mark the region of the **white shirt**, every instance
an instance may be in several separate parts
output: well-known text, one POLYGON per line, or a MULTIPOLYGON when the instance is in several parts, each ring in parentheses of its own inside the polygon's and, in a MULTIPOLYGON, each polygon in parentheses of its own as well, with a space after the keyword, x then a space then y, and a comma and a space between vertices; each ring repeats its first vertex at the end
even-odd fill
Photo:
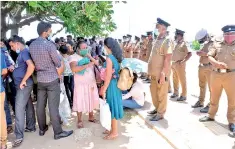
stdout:
POLYGON ((143 106, 145 101, 144 88, 143 83, 139 81, 136 81, 132 86, 131 91, 126 94, 122 96, 122 99, 125 100, 131 97, 132 97, 132 99, 136 101, 140 106, 143 106))

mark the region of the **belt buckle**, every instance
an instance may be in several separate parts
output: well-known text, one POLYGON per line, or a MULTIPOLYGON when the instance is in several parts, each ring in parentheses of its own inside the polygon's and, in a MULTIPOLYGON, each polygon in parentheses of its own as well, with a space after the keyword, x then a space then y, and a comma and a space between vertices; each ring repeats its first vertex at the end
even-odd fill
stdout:
POLYGON ((220 73, 227 73, 227 69, 220 69, 220 73))

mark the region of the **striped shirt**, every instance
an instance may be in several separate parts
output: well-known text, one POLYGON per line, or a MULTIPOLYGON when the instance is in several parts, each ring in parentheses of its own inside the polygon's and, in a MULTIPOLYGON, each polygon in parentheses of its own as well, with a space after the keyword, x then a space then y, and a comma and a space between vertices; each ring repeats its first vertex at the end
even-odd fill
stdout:
POLYGON ((41 37, 39 37, 33 42, 32 43, 29 48, 31 56, 34 62, 36 68, 37 74, 37 81, 39 82, 46 83, 51 82, 59 78, 56 67, 57 68, 59 68, 61 66, 61 62, 58 54, 57 51, 55 44, 41 37))

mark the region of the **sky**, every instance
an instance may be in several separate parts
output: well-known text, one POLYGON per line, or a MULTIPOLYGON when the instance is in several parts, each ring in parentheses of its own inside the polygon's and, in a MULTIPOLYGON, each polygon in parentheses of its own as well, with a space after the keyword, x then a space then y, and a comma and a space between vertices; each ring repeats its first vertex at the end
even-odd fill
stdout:
MULTIPOLYGON (((140 36, 142 34, 146 34, 147 31, 153 31, 155 26, 156 20, 159 17, 164 20, 172 25, 167 29, 170 31, 171 36, 173 36, 176 28, 186 31, 185 36, 186 40, 194 40, 196 32, 203 28, 207 29, 209 33, 212 33, 216 35, 220 35, 222 27, 229 24, 235 24, 235 13, 234 8, 235 4, 235 0, 174 0, 134 0, 127 0, 127 4, 121 3, 114 5, 114 12, 113 19, 117 26, 116 30, 110 34, 111 37, 116 38, 122 38, 122 36, 128 34, 140 36)), ((38 37, 36 29, 38 22, 34 22, 29 26, 25 26, 19 30, 19 36, 23 36, 26 41, 38 37)), ((53 25, 52 29, 54 32, 62 27, 59 25, 53 25)), ((57 37, 66 36, 65 30, 55 36, 57 37)))

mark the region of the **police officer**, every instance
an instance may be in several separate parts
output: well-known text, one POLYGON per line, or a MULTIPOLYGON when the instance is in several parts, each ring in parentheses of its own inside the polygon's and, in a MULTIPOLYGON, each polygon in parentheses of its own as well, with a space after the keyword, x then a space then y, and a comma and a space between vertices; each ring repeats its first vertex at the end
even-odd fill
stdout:
POLYGON ((153 115, 153 117, 149 120, 152 121, 157 121, 163 119, 166 111, 167 105, 167 101, 168 87, 169 83, 168 82, 169 74, 171 66, 172 48, 172 42, 167 36, 167 27, 171 25, 170 24, 163 20, 159 18, 157 18, 157 24, 156 26, 159 32, 159 34, 156 40, 153 45, 152 52, 152 53, 149 60, 148 69, 148 73, 151 77, 151 83, 150 88, 152 99, 155 109, 147 113, 153 115))
POLYGON ((152 50, 153 38, 153 33, 151 31, 147 32, 147 34, 148 38, 147 36, 148 40, 147 49, 146 57, 145 61, 148 62, 149 60, 150 55, 152 50))
POLYGON ((123 52, 123 56, 125 59, 125 53, 126 55, 125 51, 126 41, 127 38, 124 34, 123 39, 123 41, 121 47, 123 52))
POLYGON ((185 40, 184 42, 184 31, 177 29, 176 30, 175 34, 176 38, 176 45, 173 51, 172 58, 172 66, 173 78, 173 82, 174 92, 172 96, 171 94, 171 98, 175 98, 178 97, 179 93, 179 83, 180 83, 182 90, 181 96, 176 100, 179 101, 185 101, 187 96, 187 91, 186 74, 186 70, 185 72, 186 67, 186 63, 192 55, 190 51, 189 53, 185 40))
POLYGON ((140 49, 141 51, 140 46, 140 38, 137 36, 135 36, 135 42, 133 52, 133 58, 135 58, 139 59, 140 57, 140 49))
MULTIPOLYGON (((153 41, 153 34, 150 30, 148 33, 147 31, 147 37, 148 35, 147 39, 148 37, 147 50, 145 60, 145 62, 149 62, 149 58, 151 54, 153 41)), ((150 76, 146 76, 148 77, 143 81, 146 83, 150 83, 150 76)))
POLYGON ((141 39, 140 48, 141 49, 140 54, 140 60, 144 61, 144 56, 146 56, 147 48, 147 36, 145 35, 141 35, 141 39))
MULTIPOLYGON (((140 56, 140 60, 145 61, 146 60, 147 52, 147 46, 148 42, 147 37, 146 35, 141 35, 141 44, 140 48, 141 48, 140 56)), ((147 78, 147 73, 145 72, 141 72, 141 74, 140 78, 143 79, 143 80, 147 78)))
MULTIPOLYGON (((206 92, 206 84, 208 84, 209 90, 211 94, 210 82, 211 66, 210 62, 209 64, 208 56, 209 48, 212 44, 213 42, 210 37, 207 31, 208 30, 202 29, 196 34, 195 40, 197 40, 200 44, 204 44, 204 45, 200 51, 196 53, 199 57, 200 55, 198 74, 199 81, 200 93, 199 100, 191 107, 194 108, 203 107, 204 105, 205 98, 206 92)), ((209 102, 204 108, 199 111, 202 113, 207 113, 209 109, 209 102)))
POLYGON ((227 115, 227 119, 229 123, 229 127, 230 131, 234 134, 235 130, 235 92, 234 88, 235 80, 235 25, 227 25, 222 28, 224 40, 222 41, 215 41, 211 47, 209 49, 208 58, 213 67, 213 70, 210 77, 211 97, 209 112, 208 113, 209 115, 204 117, 200 119, 201 122, 212 121, 214 121, 214 118, 218 109, 219 104, 219 100, 223 89, 225 89, 225 91, 227 95, 228 104, 227 115))
POLYGON ((126 57, 124 58, 132 58, 133 52, 131 39, 132 37, 132 35, 128 34, 127 35, 127 42, 124 48, 125 50, 125 55, 126 57))

